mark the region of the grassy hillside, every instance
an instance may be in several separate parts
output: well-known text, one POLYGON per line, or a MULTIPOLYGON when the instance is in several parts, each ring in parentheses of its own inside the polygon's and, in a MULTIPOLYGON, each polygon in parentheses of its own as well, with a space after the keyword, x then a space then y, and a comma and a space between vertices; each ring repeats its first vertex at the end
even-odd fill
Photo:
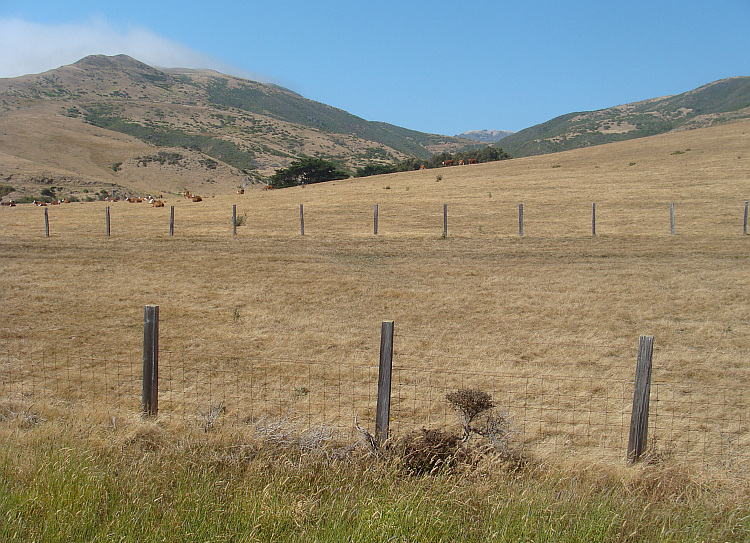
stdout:
POLYGON ((595 111, 570 113, 510 135, 502 140, 502 147, 514 157, 529 156, 556 152, 649 136, 677 130, 690 129, 717 124, 750 117, 750 77, 737 77, 718 81, 679 95, 657 98, 595 111))
POLYGON ((393 163, 411 156, 428 157, 434 152, 460 149, 474 144, 468 140, 421 133, 378 122, 367 121, 336 108, 308 100, 284 88, 207 71, 179 69, 158 70, 124 55, 112 57, 96 55, 46 73, 0 80, 0 124, 4 155, 0 155, 0 176, 18 185, 32 185, 42 178, 79 191, 89 183, 106 184, 131 192, 148 185, 150 193, 171 192, 166 176, 180 186, 204 184, 223 193, 231 192, 246 181, 257 182, 302 156, 327 158, 352 171, 371 162, 393 163), (187 159, 166 169, 155 167, 163 181, 157 185, 145 183, 143 171, 136 169, 141 157, 159 152, 182 153, 187 159), (65 148, 48 145, 58 134, 45 132, 46 127, 65 124, 65 148), (112 148, 127 135, 134 146, 112 148), (99 128, 95 141, 90 140, 91 126, 99 128), (80 159, 74 163, 68 159, 70 151, 80 159), (43 154, 36 150, 41 146, 47 147, 43 154), (218 167, 206 167, 217 160, 218 167))

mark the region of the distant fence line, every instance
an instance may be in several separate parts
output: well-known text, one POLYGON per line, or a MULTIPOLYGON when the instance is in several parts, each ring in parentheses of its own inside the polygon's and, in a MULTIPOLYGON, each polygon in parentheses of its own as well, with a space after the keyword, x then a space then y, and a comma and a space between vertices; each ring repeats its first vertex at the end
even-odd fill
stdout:
POLYGON ((321 424, 353 436, 355 419, 372 430, 377 442, 425 427, 456 427, 459 420, 446 401, 446 393, 461 389, 480 389, 488 392, 514 428, 514 438, 527 450, 557 454, 587 450, 608 458, 637 460, 650 445, 686 461, 736 469, 750 468, 750 432, 746 391, 727 387, 689 386, 652 379, 653 336, 641 336, 633 380, 599 376, 593 378, 511 372, 440 370, 411 366, 394 347, 393 321, 382 323, 379 365, 372 362, 372 353, 354 353, 362 361, 343 363, 252 355, 205 357, 209 361, 201 368, 182 353, 158 350, 158 306, 149 306, 145 312, 143 364, 84 352, 77 353, 59 346, 35 352, 8 350, 0 363, 0 391, 4 400, 25 409, 73 409, 100 406, 115 412, 123 410, 179 420, 207 429, 223 425, 283 420, 309 427, 321 424))
MULTIPOLYGON (((524 203, 518 203, 518 237, 524 237, 524 203)), ((597 233, 597 210, 595 201, 591 206, 591 236, 595 237, 597 233)), ((670 229, 671 236, 676 234, 675 203, 670 203, 669 209, 670 229)), ((299 204, 299 236, 305 236, 305 221, 304 204, 299 204)), ((107 237, 111 237, 111 221, 110 206, 106 206, 105 211, 105 232, 107 237)), ((448 205, 446 202, 443 206, 443 230, 442 235, 445 239, 448 235, 448 205)), ((231 222, 232 234, 236 236, 238 224, 237 207, 235 203, 232 207, 232 218, 231 222)), ((379 225, 379 204, 375 204, 373 218, 373 235, 378 235, 379 225)), ((174 236, 175 228, 175 207, 170 205, 169 236, 174 236)), ((745 200, 742 224, 742 235, 747 235, 748 207, 749 202, 745 200)), ((45 236, 50 237, 50 221, 47 207, 44 207, 44 222, 45 236)))

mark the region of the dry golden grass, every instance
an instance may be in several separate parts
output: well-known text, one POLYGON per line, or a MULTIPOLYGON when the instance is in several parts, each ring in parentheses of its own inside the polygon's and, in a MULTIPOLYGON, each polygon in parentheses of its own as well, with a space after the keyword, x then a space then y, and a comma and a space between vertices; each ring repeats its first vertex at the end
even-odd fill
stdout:
POLYGON ((143 305, 160 304, 163 376, 172 383, 161 400, 163 409, 191 413, 200 420, 208 392, 241 420, 249 402, 273 399, 282 413, 300 411, 352 427, 351 413, 334 405, 352 401, 363 422, 371 426, 381 320, 395 320, 395 425, 446 423, 445 391, 468 385, 488 389, 523 430, 522 441, 537 452, 566 450, 616 459, 623 458, 638 335, 655 335, 654 390, 657 440, 693 458, 715 457, 733 467, 750 459, 747 418, 750 336, 750 237, 741 235, 744 203, 750 196, 750 123, 745 122, 534 158, 349 180, 297 188, 209 198, 200 203, 167 197, 165 208, 112 202, 112 237, 105 237, 105 202, 48 207, 51 235, 45 238, 43 209, 29 205, 0 209, 0 288, 3 294, 2 359, 0 369, 7 400, 31 410, 49 383, 34 382, 17 369, 31 363, 53 372, 52 392, 58 400, 77 401, 95 388, 108 404, 138 410, 143 305), (232 204, 248 219, 233 238, 231 226, 232 204), (54 359, 24 354, 55 345, 54 359), (518 238, 518 203, 524 203, 524 238, 518 238), (676 236, 670 235, 669 203, 676 204, 676 236), (591 237, 591 204, 597 205, 597 237, 591 237), (379 204, 379 234, 372 235, 373 205, 379 204), (169 237, 169 205, 175 205, 175 236, 169 237), (299 233, 299 204, 305 204, 305 237, 299 233), (443 240, 443 204, 448 203, 448 238, 443 240), (325 374, 334 385, 317 385, 325 374))

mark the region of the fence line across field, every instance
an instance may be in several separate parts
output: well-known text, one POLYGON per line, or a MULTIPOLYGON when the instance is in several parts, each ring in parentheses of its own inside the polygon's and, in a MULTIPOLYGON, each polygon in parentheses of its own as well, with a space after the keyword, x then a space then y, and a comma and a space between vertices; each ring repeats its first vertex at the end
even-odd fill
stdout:
MULTIPOLYGON (((95 349, 58 346, 29 353, 9 348, 0 364, 1 392, 6 401, 32 410, 51 405, 56 409, 104 406, 105 410, 141 410, 147 415, 179 420, 207 429, 213 426, 293 418, 307 427, 322 424, 353 436, 355 420, 372 430, 379 443, 424 427, 458 427, 458 418, 446 400, 446 394, 461 389, 480 389, 490 393, 496 406, 512 424, 517 441, 532 451, 597 451, 606 457, 636 460, 653 440, 682 459, 721 466, 750 467, 750 433, 747 401, 742 390, 696 385, 689 386, 637 377, 615 378, 602 372, 588 377, 567 377, 543 372, 477 371, 420 367, 393 347, 393 322, 383 324, 379 367, 372 359, 374 352, 351 353, 345 362, 247 354, 232 356, 189 355, 168 349, 158 353, 158 322, 153 322, 155 306, 147 306, 144 318, 144 364, 136 364, 130 356, 95 353, 95 349), (389 379, 382 371, 390 368, 389 379)), ((637 368, 650 361, 640 345, 637 368)))
MULTIPOLYGON (((524 237, 524 203, 518 203, 518 237, 524 237)), ((591 203, 591 237, 597 237, 597 210, 596 203, 591 203)), ((670 202, 669 208, 670 234, 676 236, 676 225, 675 204, 670 202)), ((304 204, 299 204, 299 224, 300 236, 305 236, 305 221, 304 204)), ((442 237, 446 238, 448 234, 448 203, 443 203, 443 228, 442 237)), ((111 237, 111 213, 109 205, 105 209, 105 233, 107 237, 111 237)), ((231 220, 232 234, 236 237, 238 224, 237 217, 237 205, 233 204, 232 209, 231 220)), ((378 235, 379 227, 379 204, 375 204, 373 218, 373 235, 378 235)), ((742 235, 747 235, 748 209, 748 201, 744 201, 742 235)), ((170 205, 169 228, 169 236, 174 236, 175 207, 170 205)), ((45 236, 50 237, 50 221, 47 207, 44 207, 44 214, 45 236)))

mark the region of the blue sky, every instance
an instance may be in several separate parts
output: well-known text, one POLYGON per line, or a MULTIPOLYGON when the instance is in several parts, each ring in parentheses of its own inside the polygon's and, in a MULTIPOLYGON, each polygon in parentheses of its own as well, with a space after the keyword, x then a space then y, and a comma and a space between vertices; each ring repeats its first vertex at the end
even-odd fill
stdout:
POLYGON ((151 65, 208 68, 286 86, 306 97, 343 109, 368 120, 383 121, 420 131, 451 135, 474 129, 520 130, 569 112, 593 110, 654 97, 681 93, 721 78, 750 74, 750 0, 720 1, 713 3, 691 1, 506 1, 381 0, 376 2, 289 0, 253 0, 200 3, 170 1, 0 0, 0 78, 36 73, 74 62, 89 54, 129 54, 151 65))

